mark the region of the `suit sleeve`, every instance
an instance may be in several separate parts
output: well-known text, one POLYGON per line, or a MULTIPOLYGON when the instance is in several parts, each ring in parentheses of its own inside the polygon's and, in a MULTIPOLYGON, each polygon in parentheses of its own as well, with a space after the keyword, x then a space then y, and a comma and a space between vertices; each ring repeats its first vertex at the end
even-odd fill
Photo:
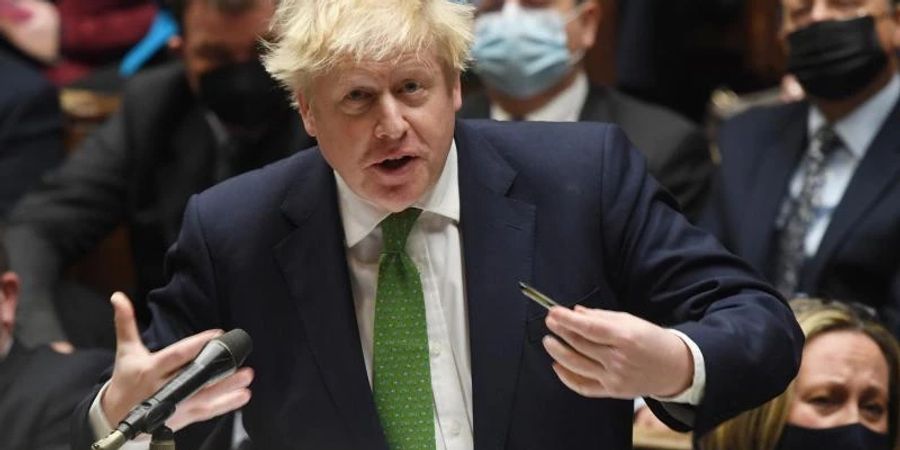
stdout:
POLYGON ((15 270, 19 271, 23 281, 18 331, 24 342, 34 345, 65 337, 53 307, 53 294, 61 273, 72 262, 95 247, 125 217, 129 174, 127 129, 124 116, 121 112, 114 115, 92 135, 56 170, 47 174, 35 190, 26 195, 11 213, 7 242, 15 270))
POLYGON ((789 308, 776 291, 760 279, 746 263, 724 250, 712 236, 691 225, 675 210, 673 201, 646 172, 644 161, 616 128, 607 133, 603 155, 601 184, 604 242, 607 253, 606 260, 617 262, 608 274, 625 308, 630 312, 660 325, 682 331, 698 345, 705 359, 706 387, 700 406, 667 405, 651 400, 647 403, 668 425, 681 429, 693 427, 699 436, 740 412, 761 404, 784 390, 798 370, 803 342, 803 336, 789 308))

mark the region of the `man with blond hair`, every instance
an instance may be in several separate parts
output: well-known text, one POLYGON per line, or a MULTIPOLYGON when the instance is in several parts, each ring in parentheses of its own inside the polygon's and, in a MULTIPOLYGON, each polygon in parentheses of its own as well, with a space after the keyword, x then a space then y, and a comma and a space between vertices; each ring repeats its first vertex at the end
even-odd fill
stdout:
POLYGON ((169 254, 170 284, 150 294, 154 319, 145 337, 150 352, 138 334, 128 298, 114 294, 118 350, 112 378, 77 414, 80 447, 102 436, 222 329, 243 328, 253 337, 255 349, 244 368, 186 400, 168 422, 173 428, 241 407, 247 433, 258 448, 398 449, 545 448, 630 448, 631 398, 641 394, 670 425, 702 431, 781 392, 797 371, 803 338, 784 302, 743 264, 679 215, 673 201, 646 172, 644 162, 616 127, 594 124, 504 123, 453 120, 461 102, 459 72, 467 65, 473 8, 443 0, 284 0, 278 9, 265 66, 292 91, 306 130, 318 138, 319 147, 216 186, 189 201, 180 238, 169 254), (549 312, 521 295, 519 281, 531 283, 560 301, 549 312))

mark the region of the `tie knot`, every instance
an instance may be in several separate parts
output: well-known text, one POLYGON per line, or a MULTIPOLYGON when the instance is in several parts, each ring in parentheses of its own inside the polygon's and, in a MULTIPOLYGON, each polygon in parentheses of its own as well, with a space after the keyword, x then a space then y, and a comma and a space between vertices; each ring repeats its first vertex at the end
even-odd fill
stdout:
POLYGON ((822 157, 827 157, 841 146, 842 142, 840 137, 830 125, 824 125, 816 133, 814 138, 818 143, 817 149, 821 156, 822 157))
POLYGON ((383 253, 404 253, 407 239, 413 225, 423 210, 416 208, 409 208, 401 212, 392 214, 382 221, 380 225, 383 236, 383 253))

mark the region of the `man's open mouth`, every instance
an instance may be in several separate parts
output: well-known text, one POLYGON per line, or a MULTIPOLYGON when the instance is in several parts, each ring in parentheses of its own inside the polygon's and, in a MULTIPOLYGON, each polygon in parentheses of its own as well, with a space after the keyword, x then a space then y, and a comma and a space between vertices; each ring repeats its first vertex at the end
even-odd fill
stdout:
POLYGON ((378 167, 384 170, 391 171, 397 170, 403 167, 415 158, 411 156, 401 156, 397 158, 387 159, 377 164, 378 167))

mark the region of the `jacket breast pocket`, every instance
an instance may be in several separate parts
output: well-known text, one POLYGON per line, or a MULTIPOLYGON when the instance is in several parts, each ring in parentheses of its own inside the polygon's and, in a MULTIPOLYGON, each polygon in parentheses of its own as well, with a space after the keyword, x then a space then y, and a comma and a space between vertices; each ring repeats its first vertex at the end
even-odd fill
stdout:
MULTIPOLYGON (((541 311, 535 315, 530 315, 526 324, 526 334, 529 341, 532 342, 539 341, 550 332, 545 323, 547 312, 543 307, 535 305, 541 311)), ((602 302, 601 295, 602 290, 598 287, 594 287, 585 295, 573 297, 568 299, 562 298, 554 298, 560 305, 571 309, 577 305, 581 305, 587 307, 596 307, 602 302)))

